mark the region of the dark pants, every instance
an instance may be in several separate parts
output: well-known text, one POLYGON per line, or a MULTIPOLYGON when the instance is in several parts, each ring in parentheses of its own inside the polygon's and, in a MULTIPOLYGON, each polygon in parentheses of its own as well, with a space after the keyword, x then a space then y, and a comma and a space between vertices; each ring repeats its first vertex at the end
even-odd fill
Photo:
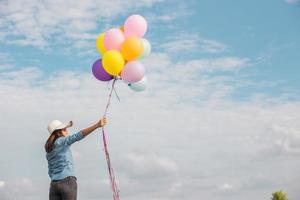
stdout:
POLYGON ((53 181, 50 183, 49 200, 76 200, 77 198, 77 181, 76 177, 72 176, 70 176, 58 181, 53 181))

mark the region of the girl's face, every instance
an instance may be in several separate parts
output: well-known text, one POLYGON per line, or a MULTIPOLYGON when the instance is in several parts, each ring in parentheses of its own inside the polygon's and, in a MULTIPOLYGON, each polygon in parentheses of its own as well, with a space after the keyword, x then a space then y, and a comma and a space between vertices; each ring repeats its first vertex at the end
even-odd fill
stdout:
POLYGON ((63 128, 65 129, 61 129, 61 133, 64 137, 68 135, 68 132, 67 128, 63 128))

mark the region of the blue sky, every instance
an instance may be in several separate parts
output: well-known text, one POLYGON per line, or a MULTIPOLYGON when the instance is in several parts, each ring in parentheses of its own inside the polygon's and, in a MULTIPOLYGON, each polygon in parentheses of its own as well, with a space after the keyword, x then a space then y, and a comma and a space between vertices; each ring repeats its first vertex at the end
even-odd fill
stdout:
MULTIPOLYGON (((272 192, 281 189, 288 192, 291 200, 299 200, 300 132, 299 66, 300 38, 300 4, 299 0, 232 1, 202 0, 196 1, 146 0, 142 1, 60 0, 45 1, 33 0, 5 0, 0 2, 0 111, 0 130, 0 199, 8 200, 15 199, 35 200, 47 198, 49 181, 43 145, 47 138, 46 125, 53 119, 64 121, 72 119, 75 123, 70 132, 78 131, 96 121, 104 108, 108 89, 107 84, 97 81, 91 73, 91 64, 101 56, 96 52, 95 43, 97 35, 110 28, 121 26, 129 15, 138 13, 144 16, 148 22, 148 30, 145 36, 152 44, 152 54, 143 61, 149 81, 147 90, 141 93, 134 93, 121 80, 116 84, 121 103, 113 97, 107 130, 112 162, 116 172, 122 199, 168 200, 185 199, 195 200, 201 197, 214 200, 251 199, 269 199, 272 192)), ((105 160, 98 134, 94 134, 72 147, 78 179, 80 199, 111 199, 105 160)))
MULTIPOLYGON (((99 56, 93 46, 96 34, 106 30, 110 27, 121 25, 130 13, 142 12, 149 21, 149 30, 146 36, 153 44, 153 52, 163 52, 159 44, 175 39, 179 43, 185 39, 193 39, 196 44, 195 36, 214 41, 224 45, 224 48, 213 53, 193 48, 174 51, 170 55, 173 61, 186 62, 191 59, 206 58, 214 58, 222 56, 235 56, 249 59, 249 66, 240 71, 238 75, 247 75, 249 80, 260 82, 264 81, 280 84, 273 87, 246 87, 235 96, 238 100, 240 95, 245 96, 257 92, 261 92, 277 96, 287 90, 295 91, 300 85, 298 77, 299 71, 299 60, 298 56, 299 48, 299 4, 282 1, 269 1, 242 1, 238 2, 228 1, 191 1, 183 2, 177 1, 156 2, 150 7, 136 8, 131 10, 113 14, 103 18, 93 19, 96 26, 86 30, 74 30, 76 34, 91 34, 84 45, 79 47, 72 45, 79 40, 67 36, 61 32, 48 34, 42 30, 43 26, 39 27, 41 33, 36 34, 44 40, 42 45, 31 42, 21 45, 11 45, 16 39, 27 38, 30 33, 25 25, 15 26, 19 21, 7 21, 1 26, 1 30, 8 33, 2 40, 1 52, 9 55, 12 61, 9 63, 18 68, 22 68, 26 66, 35 66, 47 74, 61 70, 69 69, 76 69, 84 72, 89 70, 91 63, 99 56), (157 15, 164 16, 171 16, 171 20, 165 19, 158 23, 157 15), (14 36, 10 34, 11 29, 17 32, 14 36), (22 33, 22 27, 29 33, 22 33)), ((59 27, 64 25, 58 23, 59 27)), ((32 40, 39 40, 38 37, 32 40)), ((102 12, 100 7, 98 12, 102 12)))

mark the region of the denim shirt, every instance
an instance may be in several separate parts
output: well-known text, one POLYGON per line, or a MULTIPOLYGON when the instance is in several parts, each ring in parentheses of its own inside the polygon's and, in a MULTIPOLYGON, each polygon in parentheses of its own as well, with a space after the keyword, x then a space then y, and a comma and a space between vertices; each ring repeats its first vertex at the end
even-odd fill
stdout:
POLYGON ((46 158, 48 162, 48 174, 52 181, 55 180, 60 180, 65 178, 66 177, 71 176, 75 176, 74 165, 72 154, 70 148, 70 147, 74 142, 79 141, 84 138, 84 137, 80 131, 75 134, 69 135, 65 137, 59 137, 55 142, 53 148, 51 152, 46 154, 46 158))

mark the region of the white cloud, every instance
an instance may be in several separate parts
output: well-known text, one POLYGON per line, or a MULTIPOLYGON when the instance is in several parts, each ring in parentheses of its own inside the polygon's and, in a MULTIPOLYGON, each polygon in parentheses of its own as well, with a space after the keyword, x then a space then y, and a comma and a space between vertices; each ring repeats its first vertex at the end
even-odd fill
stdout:
POLYGON ((12 56, 8 53, 2 52, 0 52, 0 71, 4 70, 11 69, 14 67, 12 56))
MULTIPOLYGON (((146 73, 149 77, 149 87, 145 92, 135 93, 120 81, 116 87, 122 102, 118 102, 114 97, 109 112, 109 125, 106 130, 112 164, 114 168, 122 198, 133 199, 182 199, 183 197, 195 200, 201 195, 206 199, 229 200, 232 194, 242 198, 246 192, 248 197, 269 195, 275 188, 284 185, 294 191, 300 178, 297 174, 299 162, 292 158, 297 155, 299 139, 299 102, 271 101, 266 98, 259 99, 255 98, 247 102, 238 102, 230 100, 230 91, 236 88, 227 81, 233 78, 229 75, 211 76, 209 70, 218 72, 223 70, 231 72, 249 63, 248 59, 232 57, 193 61, 185 66, 172 62, 167 54, 154 54, 156 59, 149 58, 144 61, 148 69, 146 73), (197 79, 181 80, 197 72, 202 73, 197 79), (183 71, 184 67, 192 67, 183 71)), ((0 156, 2 160, 0 167, 0 176, 9 191, 15 191, 13 185, 17 185, 16 200, 18 195, 25 194, 27 199, 35 200, 47 198, 48 182, 46 161, 44 156, 43 145, 47 137, 46 125, 53 119, 65 121, 72 119, 75 123, 71 133, 89 125, 96 121, 102 115, 108 92, 107 84, 95 80, 90 73, 63 71, 45 76, 38 68, 31 67, 20 70, 13 69, 0 73, 0 93, 1 125, 0 156), (25 169, 28 179, 22 180, 25 169), (19 182, 13 184, 13 179, 19 182)), ((111 199, 111 192, 107 180, 108 176, 101 138, 98 131, 72 147, 77 171, 80 199, 111 199)), ((7 193, 0 192, 1 199, 9 199, 7 193)), ((297 199, 297 193, 293 192, 289 195, 297 199)))
POLYGON ((170 37, 167 42, 161 44, 160 46, 168 52, 173 53, 187 53, 191 52, 210 53, 221 53, 227 50, 228 49, 227 45, 224 44, 214 40, 206 39, 202 37, 201 37, 197 34, 185 33, 181 33, 174 36, 170 37))
POLYGON ((176 20, 191 16, 191 15, 195 14, 193 10, 188 8, 186 3, 182 2, 176 2, 176 7, 167 7, 167 6, 160 10, 159 12, 163 12, 159 14, 157 13, 151 13, 147 15, 150 16, 150 22, 151 24, 156 23, 160 23, 158 24, 164 23, 165 26, 169 26, 172 24, 169 22, 176 20))
POLYGON ((125 159, 128 160, 123 164, 128 167, 128 171, 132 170, 132 173, 136 175, 137 176, 141 176, 149 178, 155 178, 154 174, 158 175, 160 174, 165 176, 166 174, 170 174, 176 172, 177 168, 177 164, 173 161, 167 158, 160 157, 156 155, 150 154, 151 155, 145 154, 129 153, 125 155, 125 159))
POLYGON ((221 190, 230 190, 235 189, 233 188, 235 187, 230 184, 226 183, 224 184, 219 186, 218 189, 221 190))
POLYGON ((7 1, 2 2, 0 9, 4 17, 1 19, 0 24, 2 39, 2 41, 8 44, 27 45, 35 46, 41 48, 45 48, 55 42, 63 41, 64 42, 59 44, 75 44, 76 47, 90 45, 94 42, 95 38, 92 38, 93 42, 91 42, 90 32, 98 30, 103 31, 105 27, 99 27, 99 22, 104 22, 108 24, 116 17, 128 12, 128 9, 133 9, 143 7, 150 7, 154 4, 160 2, 160 0, 135 1, 131 0, 126 2, 117 0, 116 1, 86 0, 70 1, 72 0, 62 1, 55 0, 49 1, 25 0, 7 1), (81 35, 80 39, 81 44, 77 44, 78 41, 74 40, 74 35, 78 36, 81 35), (84 41, 86 44, 82 44, 84 41))
POLYGON ((296 4, 300 1, 296 0, 284 0, 286 3, 291 4, 296 4))
MULTIPOLYGON (((294 171, 290 169, 283 174, 278 172, 283 170, 281 166, 273 165, 284 160, 288 156, 295 156, 293 152, 287 151, 283 154, 278 151, 278 145, 276 141, 280 139, 299 142, 298 134, 300 129, 298 122, 300 118, 299 111, 299 102, 275 104, 266 107, 257 102, 250 102, 240 103, 228 101, 219 96, 219 104, 211 104, 211 100, 203 101, 201 106, 196 104, 187 103, 168 105, 182 95, 175 90, 157 90, 155 84, 143 93, 133 93, 121 82, 116 85, 122 99, 120 103, 113 100, 109 113, 109 119, 110 123, 106 130, 108 139, 112 162, 121 191, 121 197, 135 199, 178 199, 184 196, 195 200, 200 193, 206 198, 223 199, 216 190, 216 185, 227 194, 243 195, 245 191, 259 195, 272 192, 273 188, 281 185, 275 181, 287 179, 294 171), (267 187, 259 190, 255 185, 263 181, 267 187), (265 174, 267 178, 256 178, 257 171, 265 174), (225 183, 230 179, 232 183, 225 183)), ((6 180, 13 176, 21 176, 17 166, 23 162, 30 162, 34 168, 24 167, 33 178, 41 177, 35 184, 30 180, 21 178, 15 185, 20 189, 16 194, 27 193, 30 200, 47 198, 47 182, 46 165, 42 146, 47 136, 45 125, 54 118, 65 120, 73 119, 75 123, 73 130, 82 128, 97 120, 104 108, 107 92, 106 84, 93 80, 92 75, 66 71, 52 76, 44 80, 37 79, 38 73, 33 76, 25 75, 23 83, 40 80, 40 84, 20 84, 16 87, 14 81, 18 83, 24 71, 13 71, 6 75, 10 80, 1 79, 1 114, 1 129, 3 134, 0 146, 10 152, 9 157, 2 153, 1 157, 5 165, 1 165, 1 176, 6 180), (25 143, 16 143, 12 148, 9 141, 17 139, 25 143), (12 150, 16 148, 26 149, 23 152, 12 150), (11 125, 17 121, 18 125, 11 125), (46 193, 37 192, 41 190, 46 193)), ((88 138, 72 147, 78 173, 79 197, 84 199, 111 198, 110 188, 105 181, 107 177, 106 165, 99 134, 93 134, 88 138)), ((199 85, 186 89, 191 92, 186 94, 191 96, 209 85, 199 85)), ((286 159, 285 166, 293 166, 293 162, 286 159)), ((290 183, 283 181, 287 186, 293 188, 294 181, 290 183)), ((162 81, 165 89, 169 86, 162 81)), ((11 186, 9 191, 14 191, 11 186)), ((283 144, 280 148, 286 148, 283 144)))
POLYGON ((10 180, 6 182, 3 182, 2 180, 3 185, 1 186, 0 187, 0 194, 1 199, 5 200, 22 199, 29 200, 33 197, 41 197, 42 195, 38 193, 38 191, 37 189, 39 186, 33 183, 31 179, 25 178, 19 178, 21 179, 10 180), (2 189, 1 187, 5 187, 2 189))
MULTIPOLYGON (((179 87, 184 85, 182 84, 191 84, 191 83, 199 85, 208 84, 212 85, 217 85, 216 82, 220 83, 232 80, 231 73, 235 73, 239 72, 239 70, 252 65, 249 58, 229 57, 221 57, 206 59, 207 58, 199 59, 194 59, 184 62, 171 62, 171 59, 169 55, 164 53, 152 53, 149 57, 142 61, 145 65, 147 75, 154 81, 153 84, 159 83, 158 85, 162 87, 166 86, 170 89, 172 86, 179 87), (216 75, 220 72, 226 72, 230 75, 222 74, 216 75), (173 85, 174 81, 177 83, 182 83, 179 85, 173 85)), ((251 84, 248 81, 247 84, 251 84)), ((241 82, 238 84, 242 84, 241 82)))
POLYGON ((42 72, 41 73, 40 69, 33 67, 25 67, 25 68, 18 70, 16 70, 6 71, 0 74, 1 78, 4 79, 17 80, 32 81, 36 78, 40 77, 42 72))
POLYGON ((14 66, 12 64, 8 64, 7 63, 3 64, 0 64, 0 71, 10 69, 14 66))
POLYGON ((152 83, 149 87, 164 91, 159 95, 166 99, 168 98, 169 93, 178 93, 179 97, 177 99, 170 96, 170 99, 177 102, 183 102, 188 99, 190 101, 194 99, 218 99, 217 96, 228 96, 233 90, 250 84, 250 82, 244 80, 242 81, 237 78, 232 76, 232 74, 238 73, 240 69, 251 65, 250 60, 246 58, 230 57, 225 57, 206 59, 197 59, 184 62, 172 63, 167 55, 162 53, 158 54, 154 54, 149 56, 144 62, 146 67, 147 72, 146 73, 149 79, 152 83), (222 72, 222 74, 217 73, 222 72))
POLYGON ((174 71, 181 74, 185 73, 191 75, 196 75, 197 72, 210 72, 231 71, 237 71, 242 68, 250 65, 249 59, 248 58, 228 57, 219 57, 221 58, 205 59, 201 59, 193 60, 186 62, 182 62, 177 64, 174 71))
POLYGON ((0 181, 0 188, 3 188, 5 186, 5 182, 4 181, 0 181))
POLYGON ((275 146, 282 150, 283 153, 292 154, 300 154, 300 131, 299 126, 290 124, 289 125, 283 124, 273 124, 272 127, 272 129, 277 136, 276 138, 275 136, 273 142, 274 146, 275 146))

